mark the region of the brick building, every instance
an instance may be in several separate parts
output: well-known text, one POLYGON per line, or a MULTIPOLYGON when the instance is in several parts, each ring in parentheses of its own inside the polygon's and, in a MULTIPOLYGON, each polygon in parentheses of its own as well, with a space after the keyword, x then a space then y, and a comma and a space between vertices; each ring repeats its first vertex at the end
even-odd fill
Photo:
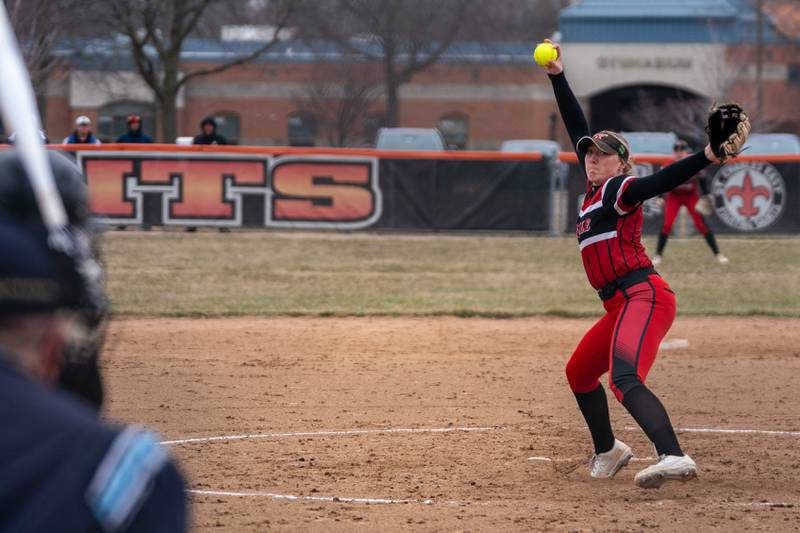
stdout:
MULTIPOLYGON (((768 9, 764 18, 762 67, 757 68, 757 17, 748 0, 581 0, 562 11, 559 22, 571 81, 577 94, 589 111, 594 127, 624 129, 618 113, 647 94, 658 100, 670 97, 715 99, 734 96, 749 109, 755 109, 758 77, 763 80, 763 119, 782 131, 800 134, 800 48, 797 37, 798 2, 766 1, 768 9)), ((437 64, 417 75, 400 90, 400 126, 441 127, 452 143, 468 148, 496 148, 502 140, 514 138, 564 138, 547 78, 530 60, 534 41, 545 36, 531 36, 532 43, 502 43, 487 47, 469 43, 457 43, 437 64)), ((178 135, 195 135, 204 116, 218 116, 222 133, 241 144, 268 145, 307 144, 312 136, 317 145, 326 145, 324 131, 303 108, 302 101, 308 88, 320 79, 337 80, 342 72, 377 67, 325 43, 282 42, 256 62, 188 83, 178 100, 178 135)), ((46 129, 53 140, 70 133, 73 118, 84 113, 94 120, 96 134, 109 141, 124 129, 125 116, 135 112, 145 117, 145 130, 152 132, 157 120, 153 95, 136 74, 124 50, 114 53, 112 43, 92 43, 80 56, 70 58, 71 68, 53 77, 47 85, 46 129)), ((181 68, 185 71, 211 66, 258 45, 254 43, 189 39, 183 52, 181 68)), ((359 127, 361 143, 368 143, 381 121, 380 93, 359 127)))

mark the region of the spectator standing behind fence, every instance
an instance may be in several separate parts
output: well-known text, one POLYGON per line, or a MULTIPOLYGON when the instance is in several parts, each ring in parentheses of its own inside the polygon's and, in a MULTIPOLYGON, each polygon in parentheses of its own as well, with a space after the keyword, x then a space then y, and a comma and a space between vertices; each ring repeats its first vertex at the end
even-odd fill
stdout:
POLYGON ((193 144, 200 145, 224 145, 228 144, 227 140, 221 135, 216 132, 217 126, 215 119, 212 117, 207 117, 202 120, 200 125, 202 132, 193 138, 193 144))
POLYGON ((63 144, 101 144, 101 141, 94 136, 92 132, 92 123, 89 117, 82 115, 75 120, 75 130, 67 137, 63 140, 63 144))
POLYGON ((138 115, 134 114, 127 117, 127 121, 128 129, 126 133, 118 137, 116 141, 118 143, 153 143, 153 138, 143 133, 142 128, 142 118, 138 115))

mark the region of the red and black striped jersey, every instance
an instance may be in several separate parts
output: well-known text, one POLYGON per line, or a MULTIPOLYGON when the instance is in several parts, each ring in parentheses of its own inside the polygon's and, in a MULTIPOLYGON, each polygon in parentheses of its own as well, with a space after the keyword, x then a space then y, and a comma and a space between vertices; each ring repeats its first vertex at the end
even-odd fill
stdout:
POLYGON ((640 203, 633 205, 626 205, 621 198, 626 189, 638 177, 621 175, 607 180, 602 187, 592 188, 587 192, 578 216, 576 233, 585 270, 590 283, 596 290, 628 273, 641 268, 652 267, 652 263, 646 253, 641 241, 643 214, 640 203))

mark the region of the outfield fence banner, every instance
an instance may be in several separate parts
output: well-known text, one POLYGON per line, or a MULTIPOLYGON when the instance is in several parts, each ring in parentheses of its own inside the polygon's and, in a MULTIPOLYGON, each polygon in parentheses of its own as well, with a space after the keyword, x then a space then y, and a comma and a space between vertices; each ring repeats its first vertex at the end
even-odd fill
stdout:
MULTIPOLYGON (((708 187, 713 199, 713 213, 705 218, 710 228, 717 233, 800 233, 800 156, 776 156, 764 161, 754 157, 742 156, 735 161, 721 166, 715 165, 708 168, 705 174, 708 187)), ((567 190, 571 211, 577 210, 586 191, 586 179, 572 154, 563 158, 570 162, 567 190)), ((660 231, 663 223, 663 205, 654 198, 644 202, 644 233, 654 235, 660 231)), ((640 177, 652 174, 673 159, 659 156, 638 159, 633 172, 640 177)), ((689 220, 684 229, 690 234, 694 231, 693 224, 689 220)))
MULTIPOLYGON (((570 234, 586 184, 574 153, 561 153, 555 161, 538 154, 510 154, 495 152, 408 152, 347 149, 148 145, 106 145, 94 147, 70 146, 87 179, 93 216, 102 223, 119 226, 259 227, 358 230, 362 229, 423 231, 452 230, 521 231, 570 234)), ((760 232, 775 233, 800 233, 800 156, 774 156, 766 161, 744 156, 727 165, 708 168, 708 183, 714 199, 714 213, 706 218, 711 228, 718 233, 760 232)), ((645 233, 652 234, 659 232, 664 215, 660 203, 651 199, 644 204, 645 233)), ((637 156, 636 175, 650 175, 673 160, 666 156, 637 156)))
POLYGON ((557 231, 551 218, 552 163, 538 154, 512 157, 495 153, 405 153, 364 150, 324 150, 260 149, 229 147, 202 150, 150 149, 139 151, 106 147, 75 152, 88 182, 92 214, 102 223, 113 225, 303 228, 330 229, 557 231))

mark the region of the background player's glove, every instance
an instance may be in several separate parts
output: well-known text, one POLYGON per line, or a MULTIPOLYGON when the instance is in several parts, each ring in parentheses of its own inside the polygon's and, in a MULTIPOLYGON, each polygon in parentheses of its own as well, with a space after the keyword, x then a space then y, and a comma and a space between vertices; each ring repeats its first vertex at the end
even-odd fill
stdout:
POLYGON ((712 214, 713 208, 711 199, 710 195, 704 195, 698 199, 695 205, 695 210, 699 213, 704 216, 708 216, 712 214))
POLYGON ((751 127, 750 120, 742 108, 736 104, 725 104, 715 105, 710 111, 707 125, 705 129, 708 136, 711 149, 716 157, 723 163, 740 153, 750 131, 751 127))

